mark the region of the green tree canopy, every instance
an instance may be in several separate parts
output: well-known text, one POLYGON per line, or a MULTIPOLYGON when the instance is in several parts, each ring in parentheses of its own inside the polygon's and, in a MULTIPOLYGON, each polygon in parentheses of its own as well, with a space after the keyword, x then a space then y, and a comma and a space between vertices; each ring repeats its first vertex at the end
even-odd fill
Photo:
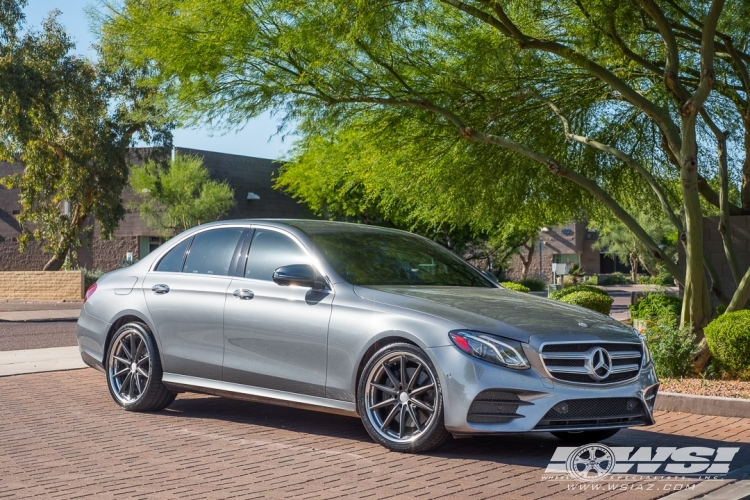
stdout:
MULTIPOLYGON (((683 320, 702 327, 711 315, 703 266, 701 197, 727 214, 750 211, 750 111, 748 66, 749 5, 745 2, 678 0, 564 0, 532 2, 517 0, 464 0, 356 1, 224 0, 207 3, 197 0, 126 0, 104 7, 100 17, 106 50, 134 65, 151 65, 155 72, 149 83, 160 85, 188 122, 224 119, 231 127, 269 109, 298 124, 308 147, 345 148, 351 156, 369 140, 373 123, 386 128, 394 149, 385 149, 380 157, 413 151, 409 144, 419 140, 418 151, 446 151, 448 169, 420 170, 415 162, 404 163, 405 175, 435 198, 451 191, 429 183, 434 178, 449 178, 456 183, 478 181, 465 200, 493 191, 480 188, 490 171, 508 187, 495 202, 502 207, 544 207, 555 194, 566 216, 574 203, 583 212, 605 210, 622 222, 657 260, 687 288, 683 320), (635 214, 659 208, 685 237, 687 269, 679 269, 638 222, 635 214), (731 179, 741 184, 741 207, 727 202, 731 179), (706 181, 721 173, 719 193, 706 181), (450 161, 468 155, 477 162, 450 161), (444 147, 452 139, 457 145, 453 150, 444 147)), ((748 269, 728 309, 743 308, 750 293, 750 273, 748 269)))
POLYGON ((166 168, 160 163, 150 160, 146 161, 143 166, 131 168, 130 185, 136 194, 133 205, 150 227, 159 231, 162 236, 169 237, 194 226, 213 221, 226 214, 235 206, 234 193, 228 183, 211 180, 201 157, 189 155, 175 154, 174 158, 166 168))
POLYGON ((125 214, 119 197, 127 181, 128 170, 125 160, 129 147, 136 138, 162 145, 171 144, 170 126, 152 104, 153 89, 133 85, 139 71, 131 68, 116 68, 100 65, 71 54, 74 46, 52 12, 39 31, 31 30, 20 36, 19 29, 23 22, 22 8, 25 1, 3 1, 0 10, 0 100, 0 160, 23 163, 23 172, 0 180, 7 188, 20 188, 22 211, 17 220, 24 228, 20 241, 21 250, 33 239, 43 242, 43 248, 53 254, 43 269, 56 270, 62 266, 70 250, 74 256, 84 234, 92 234, 94 216, 100 223, 103 238, 110 237, 125 214))

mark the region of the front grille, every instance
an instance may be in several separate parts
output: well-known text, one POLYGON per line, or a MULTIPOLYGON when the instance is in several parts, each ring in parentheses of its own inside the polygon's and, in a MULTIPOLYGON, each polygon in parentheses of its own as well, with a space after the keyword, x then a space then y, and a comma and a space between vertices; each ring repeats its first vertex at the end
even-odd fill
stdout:
POLYGON ((636 378, 640 370, 643 355, 641 343, 589 342, 578 342, 574 343, 550 343, 543 346, 541 353, 542 360, 548 372, 556 379, 575 383, 598 384, 608 384, 620 382, 636 378), (597 348, 605 348, 611 359, 611 368, 609 375, 600 380, 591 373, 592 367, 586 365, 592 353, 597 348))
POLYGON ((638 425, 647 423, 647 417, 641 400, 637 398, 598 398, 596 399, 580 399, 563 401, 557 404, 549 410, 534 429, 538 430, 597 427, 638 425))
POLYGON ((505 423, 523 416, 516 413, 519 406, 533 404, 528 402, 520 400, 519 396, 515 393, 498 390, 486 390, 477 395, 473 401, 468 412, 467 421, 471 423, 505 423))

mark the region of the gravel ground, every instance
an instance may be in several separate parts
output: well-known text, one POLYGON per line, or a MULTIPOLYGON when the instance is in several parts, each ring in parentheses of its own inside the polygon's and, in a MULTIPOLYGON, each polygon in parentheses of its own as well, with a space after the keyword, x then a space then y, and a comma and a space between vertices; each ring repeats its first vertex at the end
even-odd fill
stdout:
POLYGON ((708 396, 716 396, 734 398, 750 399, 750 382, 746 381, 710 380, 695 378, 693 379, 661 379, 660 392, 670 392, 708 396))
POLYGON ((76 321, 45 321, 43 322, 0 322, 0 351, 72 346, 77 345, 76 326, 76 321))

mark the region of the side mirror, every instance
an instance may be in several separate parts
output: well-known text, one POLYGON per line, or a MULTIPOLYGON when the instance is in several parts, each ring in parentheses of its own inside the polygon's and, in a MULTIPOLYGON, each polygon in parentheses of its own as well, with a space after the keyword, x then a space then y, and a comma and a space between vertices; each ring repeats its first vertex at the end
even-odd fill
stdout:
POLYGON ((279 285, 286 286, 295 286, 310 287, 317 290, 325 288, 326 284, 324 279, 320 277, 312 266, 305 264, 290 265, 283 266, 276 269, 273 275, 273 281, 279 285))

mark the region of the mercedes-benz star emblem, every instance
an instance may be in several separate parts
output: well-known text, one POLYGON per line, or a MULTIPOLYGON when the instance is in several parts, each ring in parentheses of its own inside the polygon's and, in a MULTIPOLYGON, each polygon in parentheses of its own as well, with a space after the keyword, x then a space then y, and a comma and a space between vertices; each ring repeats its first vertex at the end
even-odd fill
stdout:
POLYGON ((589 327, 588 326, 587 324, 583 322, 579 322, 578 325, 583 328, 589 327))
POLYGON ((612 360, 610 354, 603 348, 600 347, 589 350, 585 365, 589 373, 589 376, 595 380, 600 381, 606 379, 610 374, 612 370, 612 360))

